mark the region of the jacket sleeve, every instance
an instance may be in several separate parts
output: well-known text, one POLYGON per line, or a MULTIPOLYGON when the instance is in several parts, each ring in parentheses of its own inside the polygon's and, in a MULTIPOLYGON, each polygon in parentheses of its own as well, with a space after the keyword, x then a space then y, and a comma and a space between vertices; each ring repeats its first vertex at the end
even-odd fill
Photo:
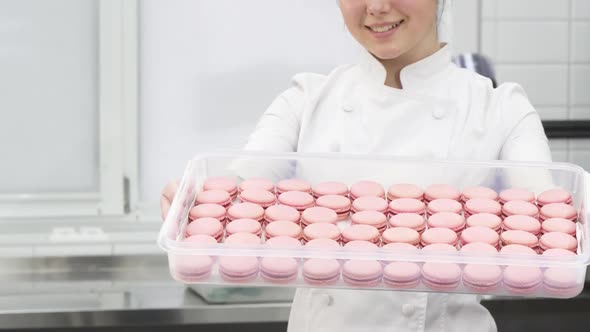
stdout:
MULTIPOLYGON (((552 162, 551 153, 545 133, 539 116, 527 97, 524 91, 519 85, 510 84, 500 87, 502 99, 499 104, 501 109, 505 140, 500 153, 500 159, 512 161, 552 162)), ((542 168, 531 169, 527 167, 513 169, 508 174, 510 186, 523 187, 538 191, 549 189, 554 186, 551 173, 542 168)))
MULTIPOLYGON (((293 79, 293 85, 277 97, 266 110, 258 122, 254 131, 249 137, 244 149, 246 151, 283 152, 297 152, 302 115, 311 91, 318 82, 322 81, 324 76, 312 74, 298 74, 293 79)), ((230 169, 235 175, 241 178, 263 177, 275 180, 291 177, 294 172, 294 163, 285 159, 272 159, 262 160, 258 158, 240 158, 232 162, 230 169)))
POLYGON ((250 151, 293 152, 297 150, 297 145, 299 136, 301 115, 304 102, 304 94, 301 86, 295 85, 284 92, 275 99, 259 120, 254 131, 250 136, 243 150, 250 151))

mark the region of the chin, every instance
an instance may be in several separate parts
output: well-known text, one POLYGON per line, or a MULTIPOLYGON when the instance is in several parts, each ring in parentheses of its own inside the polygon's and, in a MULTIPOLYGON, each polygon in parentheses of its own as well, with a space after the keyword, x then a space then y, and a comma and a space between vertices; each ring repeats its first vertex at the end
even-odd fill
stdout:
POLYGON ((372 52, 371 53, 378 58, 384 60, 389 60, 397 58, 402 54, 401 50, 397 48, 390 48, 392 47, 385 49, 381 49, 377 48, 372 52))

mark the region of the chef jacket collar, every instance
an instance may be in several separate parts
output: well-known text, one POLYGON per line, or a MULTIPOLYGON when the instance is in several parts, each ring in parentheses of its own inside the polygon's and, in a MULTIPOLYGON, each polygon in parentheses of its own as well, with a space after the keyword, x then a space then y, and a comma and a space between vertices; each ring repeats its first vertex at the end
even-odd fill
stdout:
MULTIPOLYGON (((435 53, 415 63, 409 65, 403 68, 400 73, 400 79, 404 90, 418 89, 424 85, 424 81, 429 79, 448 68, 452 63, 451 49, 447 44, 443 44, 443 46, 435 53)), ((361 55, 360 66, 362 70, 371 81, 383 85, 386 79, 386 69, 371 53, 363 49, 361 55)))

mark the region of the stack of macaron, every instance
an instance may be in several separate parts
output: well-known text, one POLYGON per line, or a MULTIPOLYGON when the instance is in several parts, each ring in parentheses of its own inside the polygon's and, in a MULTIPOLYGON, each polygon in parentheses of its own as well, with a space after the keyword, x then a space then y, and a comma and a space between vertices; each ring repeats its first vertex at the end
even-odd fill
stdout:
POLYGON ((573 200, 572 195, 568 192, 562 189, 558 188, 547 190, 541 193, 537 197, 537 204, 540 208, 548 204, 559 203, 564 203, 572 206, 573 200))
POLYGON ((482 186, 475 186, 471 187, 467 187, 462 190, 461 201, 464 205, 468 201, 472 199, 489 199, 494 201, 498 201, 499 197, 498 193, 494 190, 490 188, 482 186))
MULTIPOLYGON (((525 189, 508 189, 498 192, 483 186, 466 187, 462 190, 447 184, 435 184, 424 189, 412 184, 393 184, 386 191, 380 183, 366 180, 347 185, 339 182, 323 182, 314 184, 300 179, 286 179, 276 183, 262 178, 247 179, 238 184, 231 178, 216 177, 206 180, 201 191, 195 195, 195 204, 189 211, 188 222, 183 229, 183 242, 205 245, 222 242, 230 246, 262 245, 273 249, 285 247, 339 248, 344 247, 353 250, 383 250, 406 252, 418 250, 433 252, 447 252, 458 251, 477 254, 514 254, 575 255, 578 248, 577 231, 577 211, 573 206, 572 195, 561 189, 552 189, 537 195, 525 189)), ((259 280, 271 283, 290 283, 298 279, 300 267, 302 280, 310 285, 327 286, 341 282, 354 287, 375 287, 381 285, 397 289, 414 289, 420 285, 436 291, 452 291, 462 285, 469 291, 477 293, 492 293, 503 287, 511 294, 533 294, 542 287, 551 295, 577 292, 580 284, 557 269, 542 270, 537 268, 479 264, 427 263, 422 266, 415 262, 316 258, 277 257, 272 255, 264 258, 224 256, 217 260, 219 277, 228 282, 241 283, 259 280)), ((187 256, 175 261, 179 279, 196 283, 209 277, 216 261, 208 256, 197 256, 193 264, 187 256)))

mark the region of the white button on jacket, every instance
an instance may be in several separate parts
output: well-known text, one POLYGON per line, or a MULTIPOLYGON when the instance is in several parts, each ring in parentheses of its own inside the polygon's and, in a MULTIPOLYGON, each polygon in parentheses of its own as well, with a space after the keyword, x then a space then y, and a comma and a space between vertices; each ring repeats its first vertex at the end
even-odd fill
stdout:
MULTIPOLYGON (((384 67, 369 53, 364 52, 358 64, 338 67, 328 75, 300 74, 295 76, 293 86, 280 95, 263 115, 246 146, 247 150, 315 152, 332 152, 420 157, 430 159, 551 161, 550 149, 539 118, 521 87, 515 84, 504 84, 494 90, 489 80, 452 64, 449 46, 444 46, 441 50, 427 58, 404 68, 401 73, 402 90, 390 88, 384 85, 386 74, 384 67)), ((496 326, 491 316, 474 295, 317 289, 299 289, 294 300, 289 323, 289 332, 332 331, 338 332, 359 331, 389 332, 410 331, 470 331, 496 331, 496 326)), ((314 174, 303 174, 306 169, 297 169, 294 175, 314 179, 338 170, 323 170, 324 174, 318 174, 318 168, 314 168, 314 174)), ((434 180, 417 173, 415 182, 425 185, 434 180)), ((288 168, 274 170, 276 177, 293 176, 288 168)), ((238 176, 248 177, 256 174, 237 167, 238 176)), ((530 174, 536 181, 544 175, 530 174)))

